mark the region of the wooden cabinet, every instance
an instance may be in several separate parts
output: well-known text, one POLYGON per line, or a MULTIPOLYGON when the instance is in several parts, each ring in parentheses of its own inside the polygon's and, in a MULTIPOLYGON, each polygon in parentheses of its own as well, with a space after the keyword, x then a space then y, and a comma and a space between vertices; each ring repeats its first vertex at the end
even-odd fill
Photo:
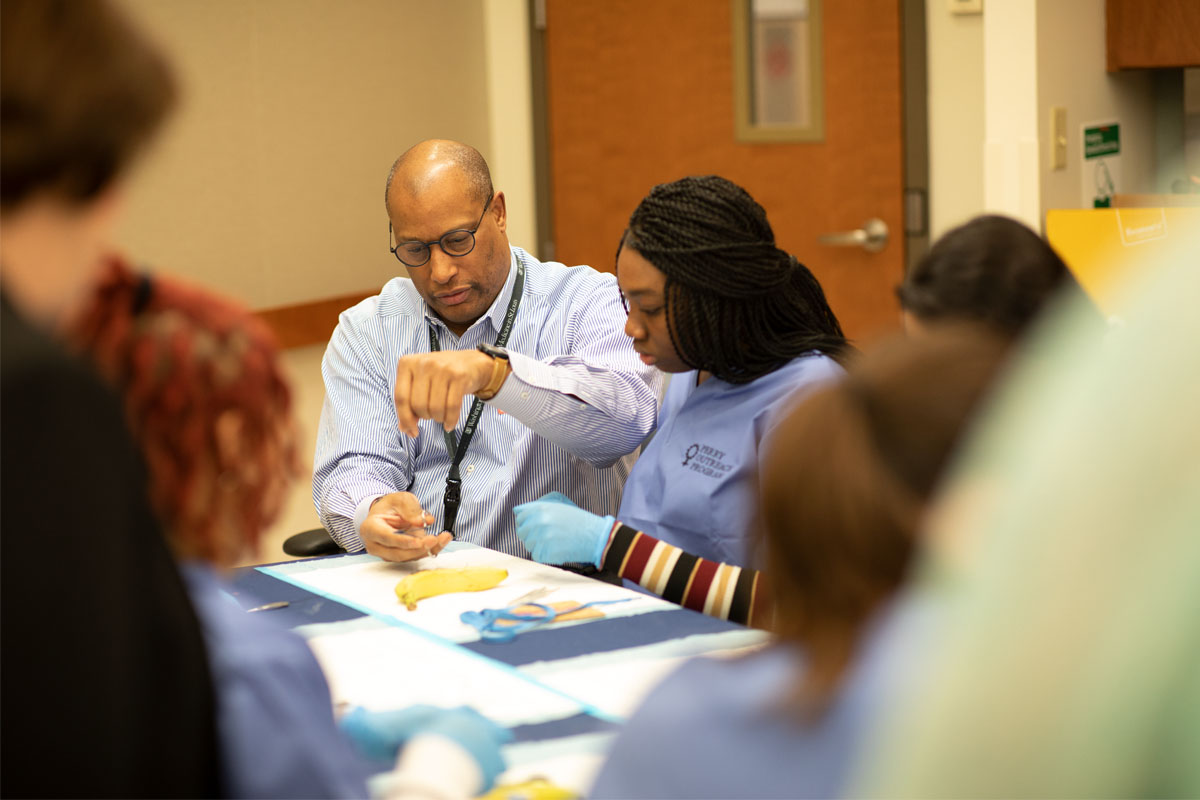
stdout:
POLYGON ((1179 67, 1200 66, 1200 0, 1106 0, 1107 70, 1112 71, 1132 68, 1179 67))

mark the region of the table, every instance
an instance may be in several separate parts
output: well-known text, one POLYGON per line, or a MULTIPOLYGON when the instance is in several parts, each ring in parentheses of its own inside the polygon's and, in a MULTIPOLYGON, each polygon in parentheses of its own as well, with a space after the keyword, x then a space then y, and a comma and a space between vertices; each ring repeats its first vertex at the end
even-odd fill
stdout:
POLYGON ((233 584, 244 607, 285 600, 289 606, 265 612, 306 638, 328 678, 334 703, 384 710, 422 703, 448 707, 467 704, 511 730, 515 738, 504 750, 509 767, 498 783, 511 784, 541 777, 582 794, 587 791, 618 729, 656 683, 685 658, 701 654, 732 655, 761 646, 769 639, 765 633, 699 614, 646 594, 470 544, 453 541, 440 555, 405 564, 387 563, 367 554, 342 555, 240 569, 233 584), (477 630, 458 619, 462 611, 506 607, 519 597, 540 586, 552 590, 540 602, 620 600, 601 607, 601 618, 553 623, 520 633, 512 642, 482 642, 477 630), (428 597, 410 612, 397 599, 393 588, 402 577, 420 569, 474 567, 498 567, 508 571, 508 577, 492 590, 428 597), (402 674, 440 675, 432 697, 427 686, 393 678, 402 674))

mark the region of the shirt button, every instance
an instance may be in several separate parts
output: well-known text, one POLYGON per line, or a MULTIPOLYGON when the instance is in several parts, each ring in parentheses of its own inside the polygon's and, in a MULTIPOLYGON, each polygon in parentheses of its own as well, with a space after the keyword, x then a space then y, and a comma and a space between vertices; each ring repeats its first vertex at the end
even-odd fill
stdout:
POLYGON ((474 471, 475 467, 473 464, 472 465, 468 465, 466 468, 466 472, 470 473, 474 471))
POLYGON ((522 399, 528 399, 530 394, 526 391, 522 391, 520 395, 522 399))

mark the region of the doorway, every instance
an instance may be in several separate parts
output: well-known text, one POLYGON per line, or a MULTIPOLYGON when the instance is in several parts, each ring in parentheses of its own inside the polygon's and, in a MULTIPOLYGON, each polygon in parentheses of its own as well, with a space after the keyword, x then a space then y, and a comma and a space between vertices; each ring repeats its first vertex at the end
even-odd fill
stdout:
POLYGON ((766 209, 780 247, 792 252, 818 276, 849 337, 861 342, 896 329, 899 317, 893 290, 904 273, 907 249, 918 255, 923 245, 925 165, 924 100, 924 2, 881 0, 823 3, 820 18, 823 57, 824 137, 820 142, 737 142, 734 120, 733 5, 726 0, 538 0, 533 13, 535 116, 542 114, 539 178, 539 235, 544 257, 612 272, 617 243, 633 208, 653 185, 689 174, 718 173, 744 186, 766 209), (854 230, 872 218, 883 221, 890 234, 880 251, 822 243, 821 236, 854 230), (920 109, 904 109, 907 94, 920 99, 920 109))

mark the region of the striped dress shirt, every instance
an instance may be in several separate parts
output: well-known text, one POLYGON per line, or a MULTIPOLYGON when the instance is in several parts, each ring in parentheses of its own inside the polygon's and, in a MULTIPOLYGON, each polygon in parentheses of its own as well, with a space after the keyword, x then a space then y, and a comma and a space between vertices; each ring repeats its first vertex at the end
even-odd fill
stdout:
MULTIPOLYGON (((415 440, 400 432, 393 398, 397 361, 403 355, 430 351, 429 328, 436 330, 441 350, 468 349, 496 340, 514 287, 517 258, 526 264, 525 288, 507 346, 513 372, 486 408, 460 467, 463 485, 455 533, 459 539, 518 556, 529 556, 516 535, 512 507, 557 489, 584 508, 599 514, 615 514, 638 447, 655 427, 663 375, 640 361, 623 329, 626 319, 614 276, 585 267, 541 262, 514 246, 508 279, 490 309, 458 338, 430 311, 408 278, 394 278, 377 294, 342 313, 321 365, 326 390, 314 457, 313 497, 321 522, 341 546, 352 552, 364 549, 358 530, 372 499, 396 491, 410 491, 435 518, 435 532, 443 527, 442 497, 451 460, 439 423, 421 419, 415 440)), ((466 396, 460 420, 465 421, 473 396, 466 396)))

